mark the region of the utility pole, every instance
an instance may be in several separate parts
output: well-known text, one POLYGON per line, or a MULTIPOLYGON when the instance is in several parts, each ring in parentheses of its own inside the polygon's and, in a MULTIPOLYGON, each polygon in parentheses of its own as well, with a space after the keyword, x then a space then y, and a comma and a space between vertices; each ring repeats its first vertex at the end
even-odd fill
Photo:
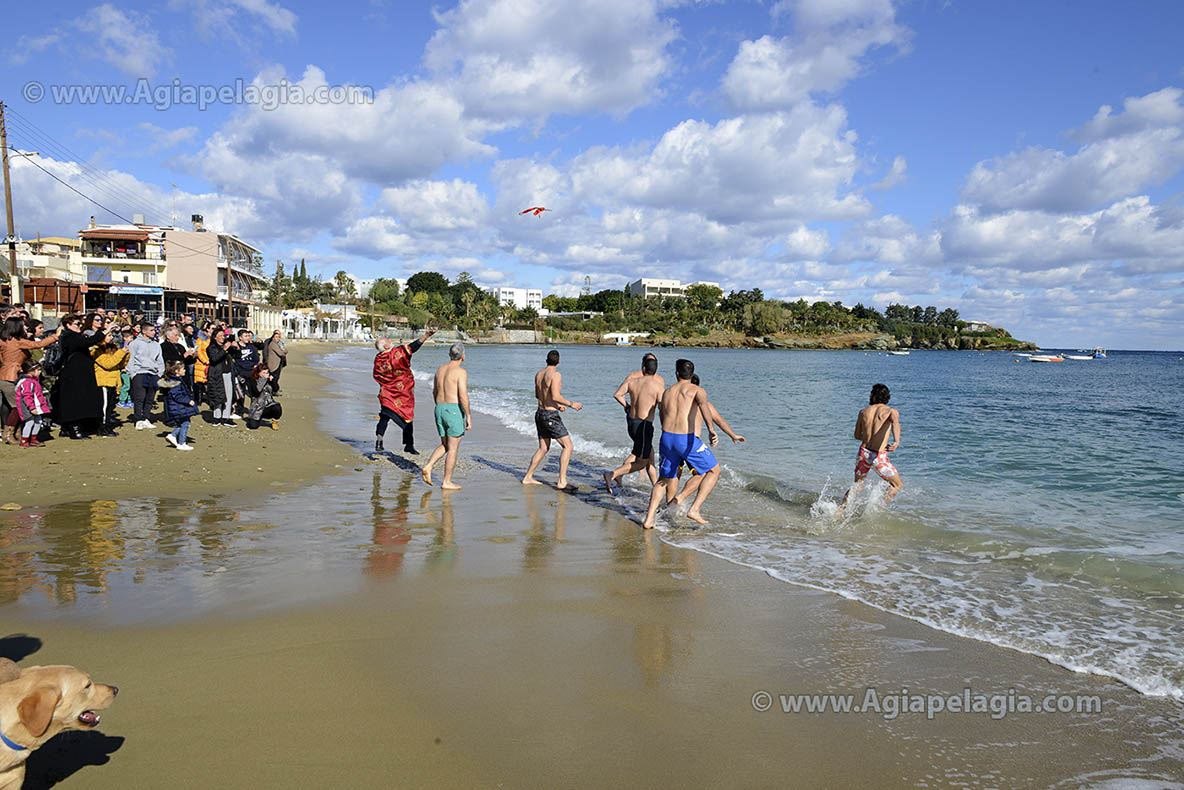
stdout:
MULTIPOLYGON (((4 116, 4 104, 0 100, 0 150, 2 150, 2 163, 7 227, 8 267, 7 274, 14 286, 19 286, 16 280, 17 274, 15 239, 15 235, 9 167, 9 161, 6 128, 4 116)), ((19 295, 14 287, 11 294, 12 299, 16 302, 19 295)))

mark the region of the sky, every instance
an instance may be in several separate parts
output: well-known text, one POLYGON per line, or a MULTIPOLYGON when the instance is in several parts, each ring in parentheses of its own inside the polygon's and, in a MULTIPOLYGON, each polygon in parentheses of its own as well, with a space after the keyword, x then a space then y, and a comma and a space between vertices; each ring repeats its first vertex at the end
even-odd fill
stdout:
POLYGON ((300 261, 327 279, 342 269, 362 277, 402 277, 423 270, 560 294, 620 287, 641 276, 720 282, 725 291, 758 287, 770 298, 949 307, 1048 347, 1184 349, 1184 4, 1177 2, 799 0, 730 3, 665 0, 464 0, 434 5, 373 0, 325 4, 258 0, 168 0, 154 3, 55 3, 52 15, 33 3, 8 8, 0 96, 8 108, 9 146, 36 156, 11 156, 15 218, 19 236, 73 235, 89 221, 120 223, 142 212, 150 223, 186 225, 192 214, 263 249, 267 268, 300 261), (70 93, 99 86, 125 95, 70 93), (518 213, 531 205, 552 209, 538 217, 518 213))

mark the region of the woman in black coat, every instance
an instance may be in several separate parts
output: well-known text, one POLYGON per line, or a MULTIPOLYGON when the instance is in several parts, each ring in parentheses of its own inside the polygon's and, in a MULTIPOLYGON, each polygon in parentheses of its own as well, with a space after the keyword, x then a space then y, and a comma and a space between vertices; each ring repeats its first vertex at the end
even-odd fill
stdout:
POLYGON ((233 390, 227 392, 226 386, 230 377, 232 360, 229 354, 230 349, 224 329, 217 329, 213 334, 206 351, 209 360, 207 374, 206 401, 213 411, 212 420, 215 425, 233 424, 229 418, 230 411, 229 402, 233 397, 233 390))
POLYGON ((63 320, 64 331, 59 339, 63 364, 55 385, 52 409, 54 419, 62 428, 63 435, 73 439, 90 438, 82 433, 81 424, 88 422, 98 422, 102 417, 101 394, 96 381, 94 361, 89 352, 91 347, 109 341, 109 335, 100 330, 89 336, 82 334, 82 318, 77 315, 68 315, 63 320))

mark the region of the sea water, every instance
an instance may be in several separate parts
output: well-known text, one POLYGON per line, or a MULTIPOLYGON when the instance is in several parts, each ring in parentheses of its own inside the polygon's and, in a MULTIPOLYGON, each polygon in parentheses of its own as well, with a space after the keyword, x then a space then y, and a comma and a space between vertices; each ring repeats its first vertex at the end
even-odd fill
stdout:
MULTIPOLYGON (((675 359, 691 358, 714 405, 746 441, 735 445, 720 433, 722 476, 703 510, 708 528, 669 518, 660 523, 665 541, 763 570, 779 580, 829 591, 946 631, 1044 657, 1067 668, 1111 676, 1148 695, 1184 698, 1184 478, 1178 472, 1184 416, 1184 365, 1178 354, 1114 352, 1106 359, 1040 365, 1006 353, 916 352, 906 357, 864 352, 725 350, 658 348, 659 372, 672 384, 675 359), (852 479, 858 443, 853 438, 854 422, 874 383, 886 383, 901 417, 902 443, 893 456, 906 488, 887 508, 881 504, 885 484, 867 485, 843 519, 832 515, 852 479)), ((649 482, 634 474, 614 497, 598 493, 601 471, 621 463, 630 451, 623 412, 611 395, 626 374, 639 368, 643 348, 561 347, 564 396, 585 405, 563 415, 576 447, 570 477, 595 501, 616 505, 640 520, 649 498, 649 482)), ((522 437, 534 438, 532 376, 544 363, 545 348, 471 346, 466 363, 476 421, 491 420, 514 441, 478 449, 491 474, 521 474, 526 464, 522 437)), ((359 382, 366 392, 373 350, 349 347, 325 359, 339 381, 359 382)), ((429 345, 413 358, 421 382, 446 358, 445 348, 429 345)), ((374 410, 369 400, 344 407, 358 419, 374 410)))

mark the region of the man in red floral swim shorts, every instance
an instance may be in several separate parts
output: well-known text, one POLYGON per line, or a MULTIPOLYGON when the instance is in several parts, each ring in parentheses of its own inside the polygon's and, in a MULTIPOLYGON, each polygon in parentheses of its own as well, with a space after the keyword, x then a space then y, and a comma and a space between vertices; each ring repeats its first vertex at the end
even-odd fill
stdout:
POLYGON ((845 495, 842 503, 835 513, 836 520, 842 513, 850 496, 861 488, 868 473, 872 469, 889 484, 890 488, 884 499, 885 506, 899 493, 903 486, 899 473, 888 457, 888 453, 896 450, 900 446, 901 434, 899 414, 897 410, 889 407, 890 391, 886 385, 876 383, 871 389, 869 404, 859 412, 853 438, 861 440, 854 474, 855 484, 845 495), (893 440, 889 443, 890 434, 893 440))

